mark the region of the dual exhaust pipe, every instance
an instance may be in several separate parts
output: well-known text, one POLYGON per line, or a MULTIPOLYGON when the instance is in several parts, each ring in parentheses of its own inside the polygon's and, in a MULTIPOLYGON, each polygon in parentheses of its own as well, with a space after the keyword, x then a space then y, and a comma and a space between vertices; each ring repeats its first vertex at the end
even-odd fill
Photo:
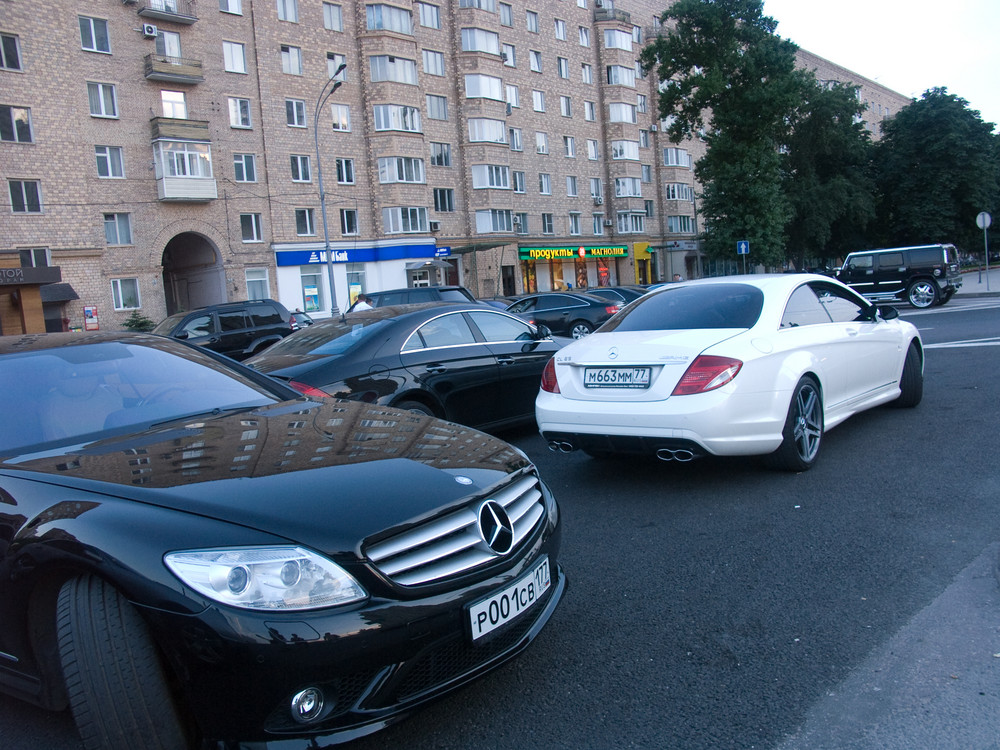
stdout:
MULTIPOLYGON (((661 448, 656 450, 655 454, 656 458, 665 462, 674 461, 685 463, 694 460, 698 455, 690 449, 684 448, 661 448)), ((566 440, 550 440, 547 447, 554 452, 569 453, 577 449, 572 443, 566 440)))

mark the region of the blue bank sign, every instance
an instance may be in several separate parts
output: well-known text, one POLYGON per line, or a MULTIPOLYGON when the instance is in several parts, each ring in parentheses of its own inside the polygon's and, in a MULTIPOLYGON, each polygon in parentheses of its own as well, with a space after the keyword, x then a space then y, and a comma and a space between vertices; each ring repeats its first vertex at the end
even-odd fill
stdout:
MULTIPOLYGON (((450 247, 438 247, 434 244, 394 244, 363 247, 331 247, 334 263, 356 263, 445 257, 450 255, 450 247)), ((285 248, 275 247, 276 266, 299 266, 325 264, 327 260, 325 248, 321 245, 304 246, 299 245, 285 248)))

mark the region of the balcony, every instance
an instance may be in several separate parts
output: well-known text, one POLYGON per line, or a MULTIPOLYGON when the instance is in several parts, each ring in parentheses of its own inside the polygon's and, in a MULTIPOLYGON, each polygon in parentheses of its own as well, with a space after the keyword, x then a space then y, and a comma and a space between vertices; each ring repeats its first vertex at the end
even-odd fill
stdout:
POLYGON ((612 8, 596 7, 594 11, 594 16, 595 22, 609 21, 613 21, 625 24, 631 24, 631 13, 612 8))
POLYGON ((144 75, 147 80, 186 84, 196 84, 204 81, 201 60, 196 60, 149 53, 144 59, 144 75))
POLYGON ((155 117, 151 121, 151 130, 155 172, 159 200, 173 202, 205 202, 217 199, 217 183, 213 176, 209 122, 175 118, 155 117))
POLYGON ((187 25, 193 24, 199 19, 194 15, 191 0, 132 0, 132 3, 127 0, 123 0, 127 5, 137 2, 141 5, 137 12, 140 17, 187 25))
POLYGON ((185 140, 205 142, 210 142, 209 127, 209 121, 203 121, 162 117, 155 117, 150 120, 152 140, 185 140))

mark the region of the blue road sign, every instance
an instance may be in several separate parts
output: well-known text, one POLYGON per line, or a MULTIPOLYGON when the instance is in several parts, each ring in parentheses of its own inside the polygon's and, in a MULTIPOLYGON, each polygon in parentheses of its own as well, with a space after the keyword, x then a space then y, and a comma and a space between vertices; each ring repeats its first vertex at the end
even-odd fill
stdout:
POLYGON ((748 255, 750 251, 750 246, 748 241, 745 240, 737 242, 737 255, 748 255))

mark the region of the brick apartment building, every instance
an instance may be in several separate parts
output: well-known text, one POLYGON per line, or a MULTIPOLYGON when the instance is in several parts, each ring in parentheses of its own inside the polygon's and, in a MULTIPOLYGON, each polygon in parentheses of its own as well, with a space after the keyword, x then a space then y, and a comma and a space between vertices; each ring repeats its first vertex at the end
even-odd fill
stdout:
MULTIPOLYGON (((270 297, 321 317, 335 304, 344 310, 359 292, 411 285, 460 282, 482 296, 559 288, 647 282, 699 272, 693 163, 703 154, 701 142, 670 143, 659 125, 656 81, 641 74, 638 52, 658 26, 663 3, 644 0, 442 0, 438 2, 359 2, 352 0, 42 0, 31 3, 0 0, 0 171, 8 199, 0 205, 0 331, 118 328, 134 310, 157 322, 171 312, 229 300, 270 297)), ((876 138, 878 122, 906 104, 909 99, 803 51, 799 61, 825 78, 860 84, 876 138)))

